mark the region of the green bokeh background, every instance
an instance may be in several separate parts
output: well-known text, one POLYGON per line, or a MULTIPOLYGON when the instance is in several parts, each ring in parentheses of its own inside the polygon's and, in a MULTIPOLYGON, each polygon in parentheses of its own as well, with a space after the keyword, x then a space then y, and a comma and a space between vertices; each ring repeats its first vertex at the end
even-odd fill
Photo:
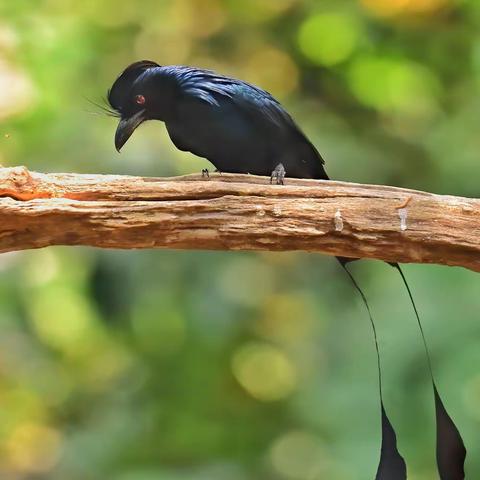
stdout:
MULTIPOLYGON (((0 255, 0 479, 105 480, 349 480, 373 478, 379 455, 380 432, 374 347, 366 313, 346 277, 330 257, 297 253, 270 254, 161 251, 103 251, 84 248, 54 248, 0 255)), ((330 177, 350 181, 390 184, 464 196, 479 196, 480 4, 477 0, 166 0, 148 1, 0 0, 0 163, 6 166, 25 165, 34 170, 152 175, 171 175, 201 171, 209 162, 174 150, 161 123, 148 123, 138 130, 119 156, 113 146, 115 120, 101 114, 87 99, 100 102, 117 74, 132 61, 148 58, 163 64, 190 64, 214 69, 257 83, 281 99, 324 156, 330 177)), ((440 390, 468 445, 467 479, 480 477, 480 364, 479 279, 467 270, 414 264, 405 268, 423 317, 440 390)), ((434 462, 434 412, 426 363, 414 316, 397 273, 381 262, 365 261, 352 266, 367 293, 376 317, 385 364, 385 399, 413 480, 437 479, 434 462)))

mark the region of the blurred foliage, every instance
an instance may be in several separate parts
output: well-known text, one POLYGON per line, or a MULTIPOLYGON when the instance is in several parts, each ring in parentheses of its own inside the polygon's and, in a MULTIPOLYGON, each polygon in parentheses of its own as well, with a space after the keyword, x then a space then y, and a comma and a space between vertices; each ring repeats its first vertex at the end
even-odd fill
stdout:
MULTIPOLYGON (((379 421, 374 349, 368 320, 359 299, 333 260, 318 255, 151 251, 114 252, 71 247, 0 255, 0 477, 6 479, 101 480, 261 480, 372 479, 379 453, 379 421)), ((477 132, 480 107, 480 3, 476 0, 150 0, 135 2, 105 0, 0 0, 0 163, 7 166, 23 164, 37 170, 162 175, 200 171, 208 162, 174 150, 160 122, 143 125, 119 156, 113 148, 114 122, 88 101, 101 102, 109 86, 125 65, 140 58, 212 68, 260 84, 282 100, 324 155, 331 178, 414 187, 442 193, 478 196, 480 137, 477 132)), ((424 319, 439 385, 468 445, 467 478, 480 475, 480 373, 478 277, 468 271, 431 266, 407 266, 407 272, 424 319)), ((386 398, 413 480, 435 479, 433 407, 424 354, 411 308, 396 272, 379 262, 361 262, 353 267, 369 296, 377 319, 386 372, 386 398)))

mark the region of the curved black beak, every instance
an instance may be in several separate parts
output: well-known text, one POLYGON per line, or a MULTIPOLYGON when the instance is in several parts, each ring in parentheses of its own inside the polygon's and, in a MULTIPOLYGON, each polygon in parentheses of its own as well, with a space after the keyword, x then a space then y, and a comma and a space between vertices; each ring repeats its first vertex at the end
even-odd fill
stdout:
POLYGON ((146 110, 142 110, 127 118, 122 118, 119 123, 115 135, 115 146, 117 151, 120 152, 121 149, 136 129, 142 122, 146 120, 145 116, 144 116, 146 110))

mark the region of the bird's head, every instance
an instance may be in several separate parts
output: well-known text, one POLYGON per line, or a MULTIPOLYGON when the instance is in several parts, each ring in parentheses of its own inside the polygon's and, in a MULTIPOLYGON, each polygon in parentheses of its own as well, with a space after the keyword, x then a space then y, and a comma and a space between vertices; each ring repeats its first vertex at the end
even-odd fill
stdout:
POLYGON ((107 96, 108 102, 120 119, 115 136, 115 146, 118 152, 140 124, 147 120, 158 119, 162 120, 167 107, 165 104, 168 100, 169 92, 165 90, 162 80, 161 67, 153 61, 143 60, 134 63, 127 67, 114 82, 107 96))

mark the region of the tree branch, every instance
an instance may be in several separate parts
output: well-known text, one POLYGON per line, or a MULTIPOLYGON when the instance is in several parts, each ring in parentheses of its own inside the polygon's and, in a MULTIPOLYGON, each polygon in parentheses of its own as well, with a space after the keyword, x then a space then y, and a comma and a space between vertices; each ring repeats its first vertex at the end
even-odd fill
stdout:
POLYGON ((438 195, 388 186, 362 185, 342 182, 286 179, 285 186, 269 185, 268 178, 245 175, 215 174, 206 180, 197 175, 172 178, 147 178, 123 176, 66 174, 43 174, 29 171, 23 167, 0 169, 0 252, 37 248, 53 245, 84 245, 108 248, 168 248, 224 250, 316 251, 338 256, 372 258, 395 262, 433 263, 462 266, 480 272, 480 200, 438 195))

